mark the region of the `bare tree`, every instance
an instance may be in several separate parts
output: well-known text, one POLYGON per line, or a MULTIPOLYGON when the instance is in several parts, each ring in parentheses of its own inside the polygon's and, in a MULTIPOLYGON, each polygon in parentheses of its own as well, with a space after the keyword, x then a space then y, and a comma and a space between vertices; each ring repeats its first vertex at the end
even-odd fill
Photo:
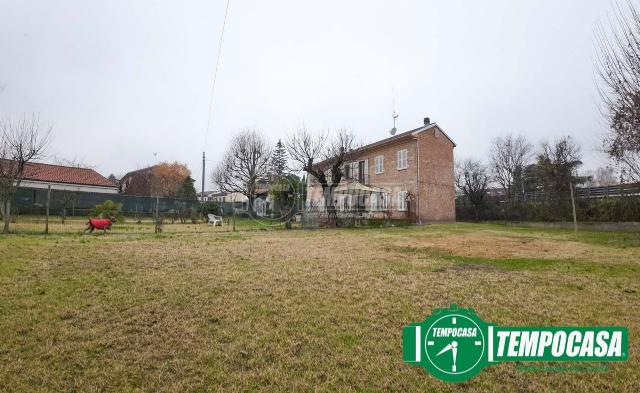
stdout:
POLYGON ((609 156, 614 159, 628 177, 634 181, 640 181, 640 15, 635 6, 628 0, 625 7, 618 5, 606 31, 600 26, 596 32, 596 39, 599 55, 596 61, 597 73, 601 83, 597 85, 602 102, 601 112, 611 129, 604 139, 604 149, 609 156))
POLYGON ((458 189, 472 205, 475 214, 476 220, 480 220, 481 215, 481 211, 486 201, 488 184, 489 184, 489 175, 486 167, 479 160, 471 159, 467 159, 461 162, 457 162, 455 166, 455 182, 458 189))
POLYGON ((8 233, 10 228, 11 214, 11 201, 23 179, 26 165, 31 161, 42 157, 51 139, 51 126, 43 126, 37 117, 33 116, 30 118, 26 117, 17 122, 4 121, 0 123, 0 210, 4 223, 3 232, 8 233))
POLYGON ((212 176, 213 182, 218 185, 221 191, 229 193, 237 192, 246 196, 249 200, 249 212, 253 215, 253 202, 255 195, 256 184, 260 179, 265 179, 268 174, 270 167, 271 150, 269 144, 260 132, 254 129, 245 129, 233 137, 229 146, 225 152, 222 160, 213 171, 212 176))
POLYGON ((286 145, 289 155, 297 170, 305 171, 319 183, 322 189, 324 203, 330 222, 335 223, 337 218, 337 214, 333 196, 335 188, 338 186, 344 175, 342 166, 351 159, 357 146, 354 135, 343 129, 334 133, 324 132, 312 134, 303 125, 288 137, 286 145))
POLYGON ((531 158, 532 146, 524 136, 515 136, 509 133, 507 136, 494 138, 490 147, 490 163, 491 171, 496 182, 501 186, 504 191, 508 201, 513 201, 519 191, 517 187, 523 188, 523 183, 524 169, 531 158))
POLYGON ((54 156, 49 158, 48 161, 52 161, 54 164, 64 166, 72 167, 77 168, 81 168, 96 169, 95 165, 92 165, 85 161, 84 159, 75 157, 73 158, 66 158, 54 156))

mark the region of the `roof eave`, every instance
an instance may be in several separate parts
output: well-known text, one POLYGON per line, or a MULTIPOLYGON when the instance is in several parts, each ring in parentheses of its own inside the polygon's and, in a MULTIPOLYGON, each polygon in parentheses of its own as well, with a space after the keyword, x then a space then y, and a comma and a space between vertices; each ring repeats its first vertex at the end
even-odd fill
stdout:
POLYGON ((457 147, 457 145, 441 127, 436 123, 432 123, 428 125, 416 130, 412 133, 412 135, 417 136, 417 134, 432 128, 437 128, 453 145, 453 147, 457 147))
POLYGON ((105 188, 115 188, 115 189, 119 188, 118 185, 103 185, 84 183, 71 182, 59 181, 53 181, 31 178, 26 178, 26 177, 21 179, 21 181, 28 181, 44 183, 61 184, 69 185, 82 186, 100 187, 105 188))

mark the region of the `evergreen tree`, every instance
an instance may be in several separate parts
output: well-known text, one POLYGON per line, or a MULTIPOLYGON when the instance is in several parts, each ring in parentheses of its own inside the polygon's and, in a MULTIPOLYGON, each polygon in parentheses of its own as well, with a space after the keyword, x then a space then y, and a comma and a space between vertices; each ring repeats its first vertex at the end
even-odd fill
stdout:
POLYGON ((180 198, 191 199, 196 199, 197 195, 197 193, 194 185, 195 181, 194 179, 189 176, 185 179, 180 187, 179 191, 177 196, 180 198))
POLYGON ((271 163, 271 171, 272 175, 276 177, 280 177, 286 172, 287 168, 287 153, 283 143, 279 139, 272 154, 271 163))

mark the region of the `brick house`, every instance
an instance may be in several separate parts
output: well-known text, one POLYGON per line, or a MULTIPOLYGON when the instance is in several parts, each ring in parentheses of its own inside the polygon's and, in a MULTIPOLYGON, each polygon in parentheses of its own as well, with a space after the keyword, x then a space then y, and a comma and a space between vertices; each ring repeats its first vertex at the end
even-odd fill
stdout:
MULTIPOLYGON (((446 133, 436 124, 425 118, 422 126, 361 147, 350 154, 350 161, 344 164, 343 171, 344 176, 339 185, 333 190, 333 201, 337 208, 338 214, 355 214, 377 218, 407 219, 418 223, 445 221, 455 221, 455 202, 453 150, 456 145, 446 133)), ((320 184, 310 175, 307 182, 307 206, 321 208, 325 205, 320 184)))
POLYGON ((148 167, 132 171, 124 175, 120 181, 121 190, 123 194, 135 196, 151 196, 151 180, 153 176, 153 172, 154 166, 148 167))

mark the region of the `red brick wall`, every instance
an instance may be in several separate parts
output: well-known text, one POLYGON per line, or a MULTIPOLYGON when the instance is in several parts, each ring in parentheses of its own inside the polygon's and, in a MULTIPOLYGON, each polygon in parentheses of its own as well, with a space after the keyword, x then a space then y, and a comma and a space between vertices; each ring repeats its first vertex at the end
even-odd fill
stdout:
POLYGON ((144 169, 142 170, 136 171, 126 175, 122 180, 123 187, 124 191, 122 192, 126 195, 139 196, 151 196, 151 186, 150 179, 152 175, 152 169, 144 169))
MULTIPOLYGON (((394 219, 416 219, 418 214, 421 222, 448 221, 455 221, 455 201, 453 171, 453 143, 437 129, 430 129, 414 136, 409 135, 399 140, 380 146, 366 149, 353 161, 368 160, 368 184, 374 186, 383 188, 389 191, 389 208, 394 219), (397 196, 398 191, 407 191, 416 196, 415 200, 409 204, 409 211, 398 211, 397 196), (407 149, 408 169, 397 170, 397 152, 402 149, 407 149), (379 174, 375 174, 375 157, 379 155, 384 155, 384 171, 379 174)), ((315 183, 308 191, 308 198, 314 201, 320 200, 322 196, 320 184, 315 183)))
POLYGON ((419 207, 421 220, 425 222, 440 221, 455 221, 455 201, 453 144, 440 130, 434 128, 419 134, 418 139, 419 152, 421 164, 420 169, 419 207))

